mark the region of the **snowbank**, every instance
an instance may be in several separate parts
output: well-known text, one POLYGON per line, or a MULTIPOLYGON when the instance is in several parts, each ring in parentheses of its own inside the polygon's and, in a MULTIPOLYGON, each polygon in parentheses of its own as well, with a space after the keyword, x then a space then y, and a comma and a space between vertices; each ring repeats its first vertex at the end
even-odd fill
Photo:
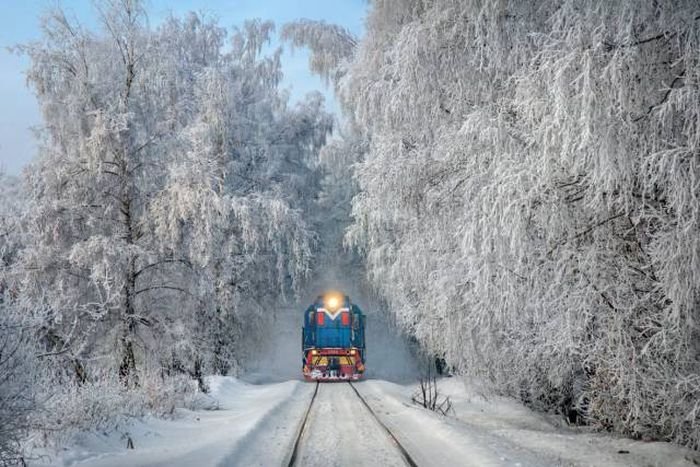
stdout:
POLYGON ((128 465, 132 466, 161 465, 176 466, 215 465, 227 458, 238 442, 257 427, 270 412, 304 388, 302 383, 295 381, 256 386, 232 377, 210 377, 208 381, 211 391, 210 397, 218 403, 219 410, 198 410, 176 409, 171 420, 148 417, 133 420, 124 428, 108 432, 81 433, 73 438, 67 447, 60 451, 41 453, 45 456, 31 465, 86 465, 103 467, 128 465), (126 449, 129 438, 133 444, 133 449, 126 449))

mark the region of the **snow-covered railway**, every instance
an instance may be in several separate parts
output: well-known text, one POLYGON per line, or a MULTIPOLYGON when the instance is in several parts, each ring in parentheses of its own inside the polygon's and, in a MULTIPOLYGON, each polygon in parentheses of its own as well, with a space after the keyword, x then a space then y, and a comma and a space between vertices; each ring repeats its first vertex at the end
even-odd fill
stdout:
POLYGON ((290 467, 300 465, 372 465, 417 467, 416 463, 394 434, 379 418, 352 382, 346 383, 329 383, 321 385, 317 383, 312 397, 303 418, 287 465, 290 467))
POLYGON ((291 467, 296 464, 299 447, 307 427, 309 415, 313 406, 315 400, 318 393, 319 386, 320 382, 316 382, 316 386, 311 399, 309 405, 306 410, 293 446, 293 448, 289 458, 288 466, 291 467))
POLYGON ((417 464, 399 441, 396 436, 379 418, 367 402, 366 400, 352 383, 348 383, 363 404, 375 420, 387 434, 401 454, 406 464, 412 467, 417 467, 417 464))

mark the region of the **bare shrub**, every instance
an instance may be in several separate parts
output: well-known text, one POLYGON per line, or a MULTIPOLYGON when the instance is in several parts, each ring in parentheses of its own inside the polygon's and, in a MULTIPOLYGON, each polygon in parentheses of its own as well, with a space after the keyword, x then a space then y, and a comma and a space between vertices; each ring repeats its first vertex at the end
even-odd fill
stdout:
POLYGON ((24 334, 18 326, 12 324, 8 319, 5 308, 0 301, 0 465, 6 465, 22 462, 22 449, 21 440, 28 430, 29 424, 29 416, 35 405, 35 400, 31 382, 31 373, 28 362, 28 352, 24 334))
POLYGON ((37 437, 45 447, 56 447, 68 444, 73 436, 81 432, 95 432, 106 433, 116 431, 126 436, 133 420, 147 414, 163 417, 171 416, 177 407, 185 407, 196 385, 188 378, 183 376, 171 377, 162 377, 156 374, 139 374, 140 385, 132 388, 125 387, 117 376, 106 371, 100 373, 92 372, 93 379, 80 383, 74 379, 48 372, 44 376, 40 387, 45 388, 41 396, 44 401, 42 410, 36 412, 33 417, 33 425, 41 436, 37 437))
POLYGON ((426 374, 419 379, 419 386, 412 396, 412 401, 417 404, 427 409, 438 413, 445 416, 454 411, 452 407, 452 403, 449 397, 441 394, 438 386, 436 376, 429 370, 426 374))

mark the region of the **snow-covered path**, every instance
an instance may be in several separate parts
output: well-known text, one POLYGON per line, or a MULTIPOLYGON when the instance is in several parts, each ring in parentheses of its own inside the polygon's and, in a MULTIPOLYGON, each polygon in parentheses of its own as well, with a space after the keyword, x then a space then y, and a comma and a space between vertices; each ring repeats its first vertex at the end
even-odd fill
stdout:
MULTIPOLYGON (((696 453, 665 443, 647 443, 599 434, 580 432, 557 425, 510 399, 482 395, 463 380, 452 378, 441 381, 441 390, 452 398, 455 410, 453 415, 444 417, 416 406, 409 401, 415 384, 403 385, 380 380, 363 381, 354 385, 376 415, 398 440, 418 466, 693 466, 699 461, 696 453)), ((251 385, 232 378, 211 379, 212 393, 220 402, 220 411, 180 411, 174 421, 149 419, 135 423, 127 429, 136 449, 126 450, 122 433, 107 435, 85 434, 70 448, 53 458, 53 465, 110 466, 286 466, 316 385, 297 381, 251 385)), ((299 448, 295 466, 399 466, 405 464, 393 441, 374 419, 350 385, 345 383, 320 384, 299 448)))

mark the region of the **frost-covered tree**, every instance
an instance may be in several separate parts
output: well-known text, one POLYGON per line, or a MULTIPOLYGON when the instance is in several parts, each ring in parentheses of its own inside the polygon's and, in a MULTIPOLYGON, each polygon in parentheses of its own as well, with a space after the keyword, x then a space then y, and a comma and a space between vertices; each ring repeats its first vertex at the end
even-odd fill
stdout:
POLYGON ((271 28, 269 23, 250 22, 232 37, 233 49, 218 68, 208 70, 198 83, 195 90, 201 109, 189 129, 187 152, 172 168, 168 185, 156 202, 158 231, 195 257, 207 271, 208 306, 194 326, 213 359, 209 369, 225 373, 234 362, 234 349, 243 347, 244 333, 248 342, 254 341, 265 327, 266 312, 282 297, 298 290, 309 269, 311 232, 306 224, 305 214, 318 188, 315 172, 315 159, 331 126, 330 118, 322 109, 322 100, 318 94, 292 108, 287 108, 285 95, 278 91, 281 74, 278 50, 272 57, 259 58, 260 47, 268 38, 271 28))
POLYGON ((700 213, 697 158, 700 9, 694 1, 639 2, 572 1, 500 2, 403 0, 373 2, 367 20, 367 33, 352 52, 327 59, 317 41, 328 30, 304 23, 289 30, 320 56, 315 64, 337 79, 336 88, 343 107, 369 145, 367 154, 353 170, 360 190, 353 200, 354 221, 347 239, 364 254, 370 276, 402 324, 428 351, 446 355, 449 363, 545 410, 578 411, 590 424, 636 436, 670 439, 697 448, 700 443, 700 362, 698 248, 700 213))
MULTIPOLYGON (((27 205, 26 197, 21 185, 21 179, 7 175, 0 172, 0 212, 0 270, 6 273, 8 267, 16 262, 19 253, 22 248, 23 239, 21 221, 21 216, 27 205)), ((7 288, 2 283, 0 278, 0 291, 7 288)))
POLYGON ((165 88, 148 89, 147 83, 154 82, 153 52, 155 45, 144 29, 145 14, 138 2, 126 1, 101 4, 100 16, 105 30, 105 35, 96 35, 70 20, 58 9, 44 17, 44 41, 22 47, 33 61, 28 76, 41 105, 44 121, 39 160, 30 172, 30 191, 35 204, 29 223, 32 236, 30 246, 25 250, 24 265, 28 273, 23 286, 34 310, 45 314, 43 336, 47 351, 69 356, 77 380, 83 381, 87 378, 83 360, 96 352, 114 355, 120 376, 128 383, 136 378, 136 341, 139 327, 152 325, 154 319, 142 304, 152 285, 144 286, 142 279, 149 266, 162 259, 147 227, 149 201, 158 191, 173 134, 172 118, 156 118, 156 113, 171 102, 162 98, 165 88))
POLYGON ((309 64, 310 70, 323 78, 329 84, 338 85, 349 63, 349 59, 354 55, 358 40, 348 29, 321 21, 302 19, 288 24, 283 27, 281 37, 295 47, 308 47, 311 52, 309 64))
MULTIPOLYGON (((342 122, 332 138, 322 149, 319 160, 321 190, 316 205, 316 215, 311 216, 320 234, 317 251, 322 267, 318 270, 320 283, 315 286, 322 287, 362 281, 363 266, 354 251, 346 248, 344 244, 344 232, 352 221, 350 214, 351 201, 357 190, 357 184, 353 176, 353 164, 361 160, 367 150, 367 140, 353 121, 351 113, 342 115, 342 122)), ((342 27, 324 22, 301 19, 295 22, 285 24, 281 33, 282 38, 294 47, 307 47, 311 51, 309 69, 321 77, 339 93, 339 86, 355 53, 358 40, 351 32, 342 27)), ((342 99, 339 104, 344 105, 342 99)))
POLYGON ((16 305, 18 294, 15 265, 23 244, 21 215, 26 206, 26 200, 19 179, 0 173, 0 465, 12 465, 18 462, 22 454, 21 441, 29 429, 31 412, 36 408, 35 395, 36 391, 33 385, 33 357, 30 337, 31 331, 26 320, 23 320, 16 305))
POLYGON ((13 300, 10 293, 6 290, 0 293, 0 465, 14 465, 19 462, 22 454, 22 442, 30 428, 30 419, 32 412, 38 407, 35 398, 36 389, 34 385, 32 358, 34 357, 30 341, 30 331, 25 327, 13 307, 13 300))
POLYGON ((304 203, 314 188, 314 159, 331 125, 318 97, 313 96, 295 108, 288 107, 286 94, 279 89, 281 74, 279 51, 267 57, 259 54, 274 25, 253 20, 234 32, 226 46, 226 32, 213 21, 191 14, 184 19, 170 18, 154 30, 148 26, 142 2, 128 0, 97 2, 103 31, 89 31, 58 10, 45 16, 43 41, 20 47, 33 60, 28 79, 38 95, 44 118, 39 160, 29 171, 31 208, 27 224, 30 236, 21 261, 25 272, 22 289, 25 305, 42 323, 40 338, 46 358, 60 358, 68 375, 81 384, 110 370, 128 385, 136 385, 143 371, 186 372, 199 379, 207 371, 227 372, 235 363, 247 339, 254 339, 265 309, 265 299, 296 291, 309 269, 311 234, 303 216, 304 203))

